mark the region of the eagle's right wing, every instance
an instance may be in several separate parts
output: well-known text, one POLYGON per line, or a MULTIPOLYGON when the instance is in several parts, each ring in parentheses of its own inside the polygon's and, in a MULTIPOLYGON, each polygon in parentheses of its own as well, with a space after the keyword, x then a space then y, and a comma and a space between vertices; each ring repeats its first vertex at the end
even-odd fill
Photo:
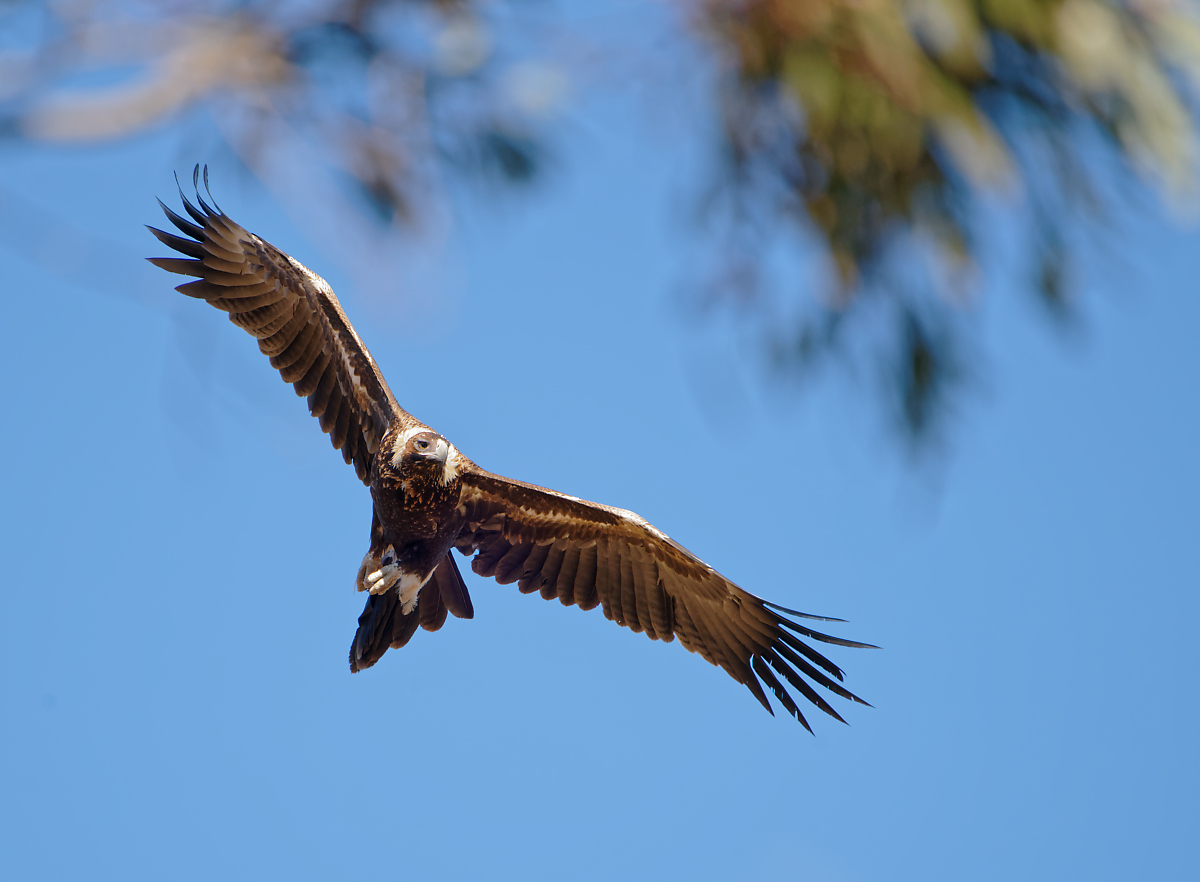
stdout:
POLYGON ((684 647, 725 670, 733 679, 747 687, 769 712, 774 713, 759 680, 763 681, 789 713, 808 728, 805 717, 783 681, 824 712, 843 719, 813 685, 855 702, 866 703, 841 685, 842 669, 801 639, 853 647, 868 646, 821 633, 789 617, 818 618, 771 604, 737 586, 636 514, 483 471, 474 466, 461 476, 465 523, 455 547, 462 553, 477 553, 472 563, 473 572, 505 584, 516 581, 520 590, 588 610, 600 605, 607 619, 667 643, 677 636, 684 647))
POLYGON ((177 288, 181 293, 199 298, 228 313, 231 321, 259 339, 259 347, 286 382, 292 383, 298 395, 307 396, 309 408, 347 463, 353 463, 359 478, 368 484, 371 459, 384 435, 395 419, 404 427, 421 424, 400 408, 368 351, 355 332, 328 284, 318 275, 205 203, 197 190, 198 209, 181 194, 190 222, 159 202, 171 223, 189 238, 147 227, 161 242, 190 258, 150 258, 150 262, 168 271, 200 278, 177 288))

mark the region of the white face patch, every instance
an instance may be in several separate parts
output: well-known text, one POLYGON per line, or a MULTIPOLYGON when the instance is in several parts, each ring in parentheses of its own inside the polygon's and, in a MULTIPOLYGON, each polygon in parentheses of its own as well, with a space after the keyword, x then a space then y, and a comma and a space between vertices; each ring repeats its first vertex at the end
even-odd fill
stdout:
POLYGON ((396 451, 391 459, 391 463, 394 469, 400 469, 403 453, 409 440, 416 435, 425 432, 433 431, 427 427, 418 425, 405 430, 398 436, 395 447, 396 451))
POLYGON ((449 450, 443 470, 442 483, 444 487, 457 478, 464 465, 464 459, 453 444, 449 444, 449 450))

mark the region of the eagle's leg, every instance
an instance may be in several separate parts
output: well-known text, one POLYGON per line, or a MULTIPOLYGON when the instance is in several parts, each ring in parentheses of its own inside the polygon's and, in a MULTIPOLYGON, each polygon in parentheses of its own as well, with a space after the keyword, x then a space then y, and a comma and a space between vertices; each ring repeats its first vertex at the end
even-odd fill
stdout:
POLYGON ((395 585, 401 602, 401 612, 407 616, 415 609, 418 593, 428 578, 422 579, 419 574, 402 571, 393 546, 389 544, 380 552, 371 551, 366 555, 360 568, 358 582, 359 590, 367 590, 372 594, 383 594, 395 585))
POLYGON ((402 575, 393 546, 389 544, 376 559, 373 552, 369 552, 360 568, 360 573, 366 571, 361 583, 373 594, 381 594, 387 591, 400 580, 402 575), (375 569, 367 571, 369 566, 374 565, 375 560, 379 561, 375 569))
POLYGON ((360 566, 356 581, 358 591, 368 591, 372 594, 384 594, 394 586, 401 602, 401 612, 405 615, 411 614, 416 607, 418 593, 430 577, 431 573, 403 571, 394 546, 386 541, 378 513, 373 511, 371 538, 371 545, 360 566))
POLYGON ((358 591, 369 591, 373 594, 386 593, 401 577, 393 545, 385 543, 382 525, 377 514, 373 509, 370 548, 364 557, 356 578, 356 583, 358 591))

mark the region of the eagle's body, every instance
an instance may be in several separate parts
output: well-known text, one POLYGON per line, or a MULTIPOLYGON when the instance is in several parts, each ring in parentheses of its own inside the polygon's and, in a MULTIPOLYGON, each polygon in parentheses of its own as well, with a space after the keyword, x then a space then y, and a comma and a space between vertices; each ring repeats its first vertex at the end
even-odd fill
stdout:
MULTIPOLYGON (((469 463, 444 438, 420 427, 413 427, 398 433, 389 432, 384 438, 371 470, 370 482, 375 518, 379 521, 382 549, 372 547, 364 561, 364 570, 379 557, 379 567, 366 573, 360 587, 378 595, 397 584, 403 612, 411 612, 416 603, 419 592, 442 560, 446 559, 464 524, 464 512, 460 510, 463 489, 458 473, 469 463)), ((448 566, 455 566, 451 557, 448 566)))
POLYGON ((301 396, 371 493, 374 507, 369 548, 357 575, 357 587, 370 593, 349 656, 353 672, 372 666, 388 649, 405 645, 419 627, 436 632, 450 613, 462 619, 474 616, 470 598, 451 551, 476 554, 471 567, 477 574, 587 610, 600 605, 607 618, 656 639, 679 641, 744 684, 772 713, 759 677, 793 716, 809 726, 777 674, 821 710, 841 719, 811 683, 851 700, 862 701, 840 685, 841 670, 798 637, 850 646, 865 646, 819 633, 781 614, 817 618, 770 604, 733 584, 636 514, 485 472, 460 453, 449 441, 401 409, 325 280, 205 203, 198 195, 199 209, 183 198, 190 221, 161 206, 171 221, 188 239, 150 228, 159 240, 190 258, 151 259, 159 267, 199 278, 177 289, 229 313, 230 320, 258 338, 260 349, 301 396))

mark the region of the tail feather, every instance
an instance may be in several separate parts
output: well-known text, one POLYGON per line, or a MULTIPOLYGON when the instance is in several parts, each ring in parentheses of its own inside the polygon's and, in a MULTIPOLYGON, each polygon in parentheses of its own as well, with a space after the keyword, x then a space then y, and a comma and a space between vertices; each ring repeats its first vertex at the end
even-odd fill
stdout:
POLYGON ((407 644, 419 626, 434 632, 444 625, 448 611, 461 618, 472 618, 473 608, 463 580, 452 557, 448 552, 428 582, 421 590, 416 608, 408 614, 403 613, 397 590, 393 588, 381 594, 369 594, 364 610, 358 620, 358 627, 349 654, 350 669, 354 673, 373 666, 389 648, 400 648, 407 644))
POLYGON ((365 608, 359 618, 359 626, 351 647, 349 660, 351 671, 356 672, 373 666, 389 648, 400 648, 410 640, 419 625, 419 615, 416 610, 407 615, 403 614, 397 591, 393 588, 385 593, 369 595, 365 608))
POLYGON ((459 618, 468 619, 473 618, 473 605, 463 579, 451 552, 448 552, 435 570, 431 581, 436 581, 442 601, 451 614, 459 618))
POLYGON ((418 597, 416 611, 420 621, 420 626, 428 631, 436 631, 440 629, 447 619, 447 609, 440 592, 437 577, 431 577, 422 588, 418 597))

